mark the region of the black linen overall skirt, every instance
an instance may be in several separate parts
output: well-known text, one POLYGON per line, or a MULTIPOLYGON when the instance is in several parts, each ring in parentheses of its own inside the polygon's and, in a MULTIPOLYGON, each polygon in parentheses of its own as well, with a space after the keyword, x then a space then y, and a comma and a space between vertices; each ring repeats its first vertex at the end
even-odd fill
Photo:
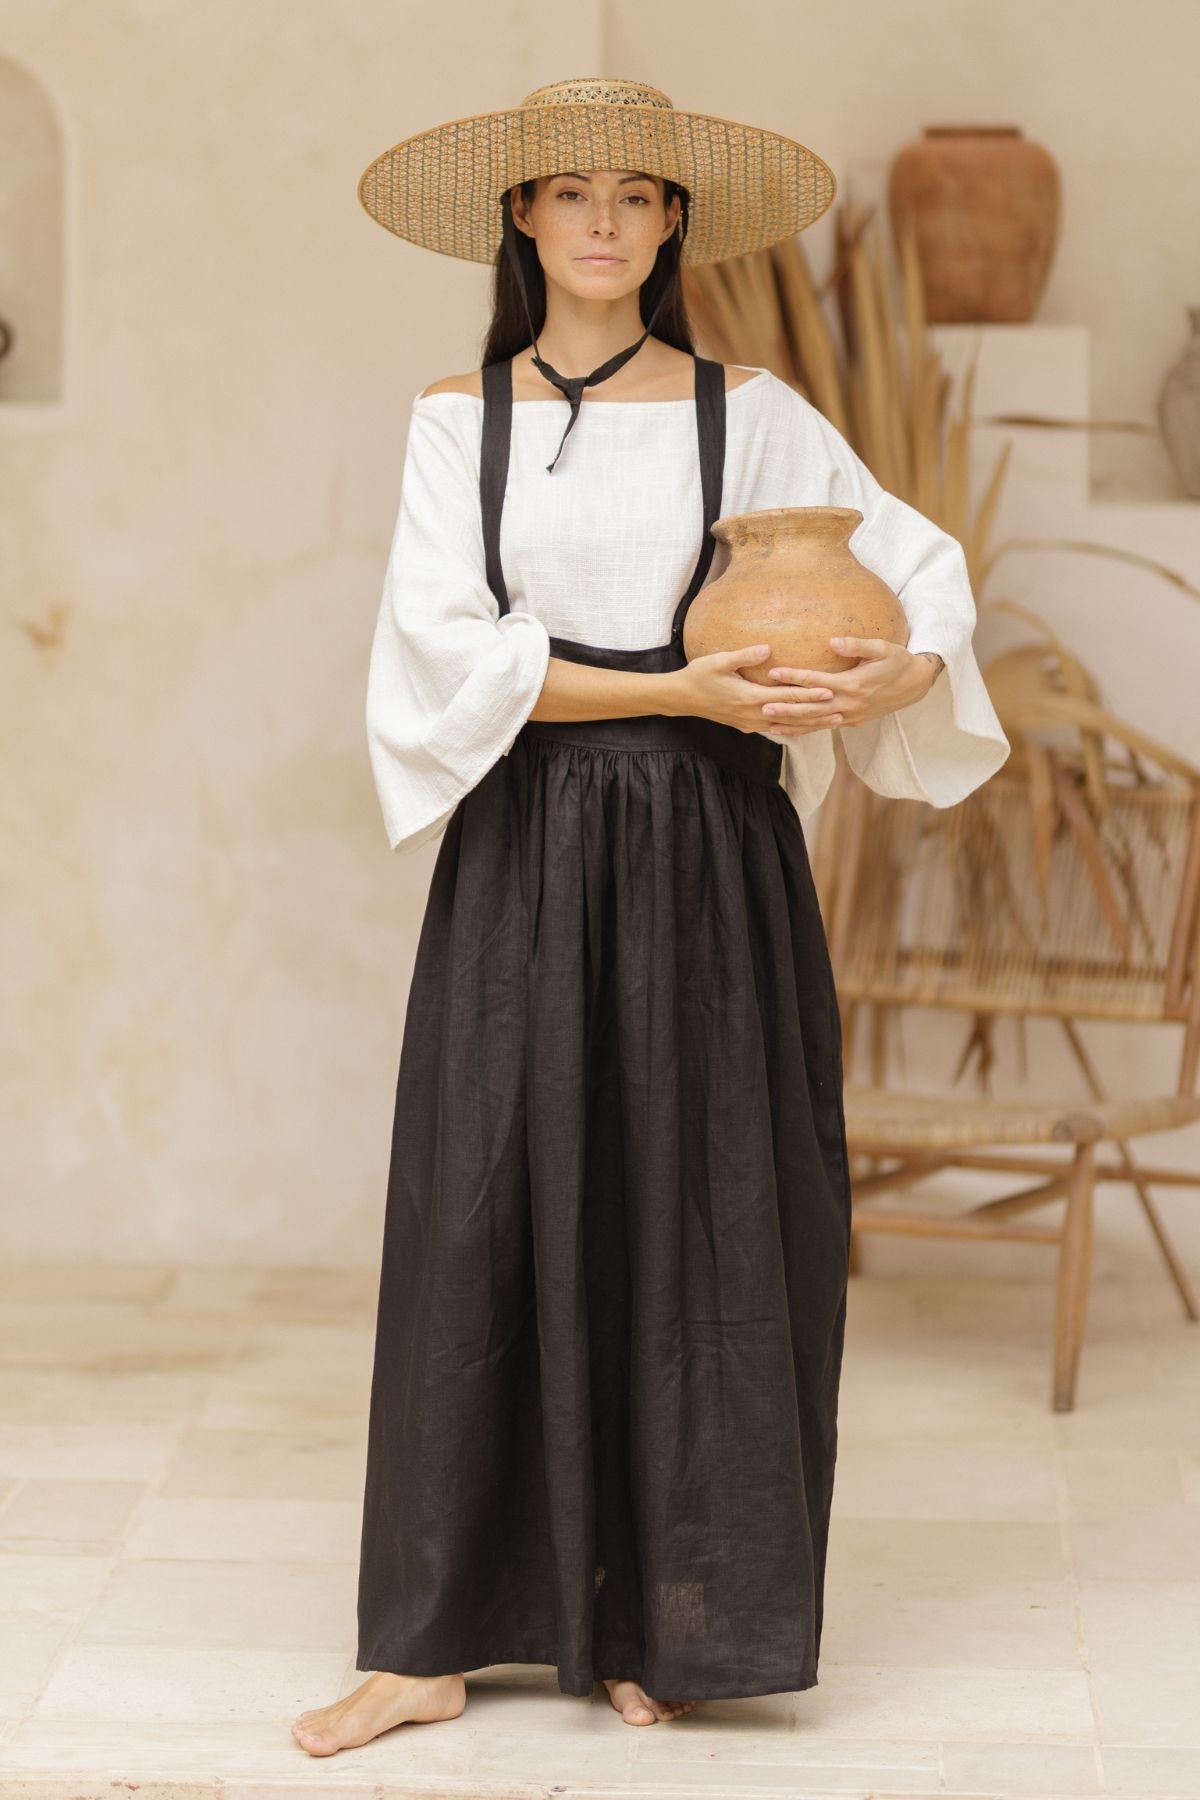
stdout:
MULTIPOLYGON (((841 1033, 830 963, 800 819, 779 780, 783 743, 697 717, 648 716, 571 722, 527 721, 509 749, 453 812, 436 858, 415 961, 400 1056, 378 1303, 359 1577, 357 1669, 440 1675, 508 1662, 555 1665, 560 1691, 587 1696, 601 1678, 633 1678, 660 1699, 748 1696, 816 1685, 847 1292, 850 1204, 841 1084, 841 1033)), ((683 667, 682 620, 711 563, 725 456, 724 368, 696 358, 696 411, 704 503, 703 549, 665 644, 629 651, 551 637, 551 653, 580 663, 647 672, 683 667)), ((498 549, 512 417, 511 362, 485 368, 480 489, 489 584, 508 611, 498 549)))

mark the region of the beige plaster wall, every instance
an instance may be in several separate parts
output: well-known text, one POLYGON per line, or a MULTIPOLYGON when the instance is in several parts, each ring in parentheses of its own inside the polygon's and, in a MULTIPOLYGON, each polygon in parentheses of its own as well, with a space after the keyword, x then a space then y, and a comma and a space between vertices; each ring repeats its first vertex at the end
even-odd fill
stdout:
MULTIPOLYGON (((1087 324, 1093 334, 1093 417, 1153 420, 1160 378, 1189 338, 1185 306, 1200 303, 1200 167, 1196 123, 1200 102, 1200 9, 1189 0, 1148 0, 1134 9, 1111 0, 857 0, 853 5, 798 9, 790 0, 746 0, 731 13, 713 0, 611 0, 610 67, 617 73, 647 72, 679 105, 761 122, 810 144, 831 163, 842 187, 865 199, 878 191, 895 152, 930 123, 1015 123, 1054 154, 1062 176, 1063 212, 1059 247, 1038 315, 1039 321, 1087 324)), ((1169 496, 1177 487, 1160 444, 1112 435, 1093 443, 1093 480, 1102 494, 1169 496)), ((826 219, 805 237, 819 264, 826 219)))
POLYGON ((403 1004, 431 857, 391 860, 371 783, 361 722, 368 651, 398 496, 409 400, 431 378, 476 363, 489 271, 405 246, 367 218, 354 193, 360 170, 384 146, 440 118, 487 107, 600 58, 594 7, 558 16, 496 5, 332 1, 3 0, 0 53, 43 83, 65 140, 67 273, 64 397, 56 408, 0 403, 4 831, 0 835, 4 903, 3 1184, 0 1249, 38 1255, 362 1262, 376 1258, 403 1004))
MULTIPOLYGON (((1104 5, 864 4, 820 17, 750 0, 732 30, 726 9, 674 3, 552 9, 402 5, 164 0, 0 0, 0 54, 42 82, 61 131, 65 176, 65 303, 61 402, 0 405, 4 834, 3 1250, 29 1254, 371 1264, 377 1255, 404 998, 434 847, 400 859, 388 855, 361 733, 366 661, 398 493, 409 399, 430 378, 477 362, 489 272, 401 245, 365 218, 353 193, 359 171, 382 146, 437 119, 505 103, 542 82, 592 70, 646 77, 684 105, 770 124, 813 143, 843 177, 870 181, 923 121, 1016 118, 1060 156, 1068 193, 1064 236, 1043 315, 1093 326, 1094 410, 1149 415, 1158 376, 1181 342, 1182 307, 1200 291, 1200 250, 1182 222, 1200 210, 1191 125, 1200 42, 1191 6, 1144 6, 1132 52, 1126 11, 1104 5)), ((1116 1211, 1098 1260, 1111 1273, 1144 1248, 1116 1211)), ((1153 487, 1163 473, 1141 462, 1134 478, 1153 487)))

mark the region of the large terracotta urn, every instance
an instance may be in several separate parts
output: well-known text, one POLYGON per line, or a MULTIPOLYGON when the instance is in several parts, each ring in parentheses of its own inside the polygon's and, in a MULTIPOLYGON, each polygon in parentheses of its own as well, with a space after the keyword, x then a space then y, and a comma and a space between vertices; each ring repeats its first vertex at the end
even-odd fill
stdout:
POLYGON ((926 126, 922 138, 902 147, 889 170, 888 202, 894 242, 899 245, 904 229, 914 229, 928 322, 1027 322, 1032 318, 1044 290, 1057 241, 1062 190, 1057 165, 1045 147, 1024 138, 1018 126, 926 126))
MULTIPOLYGON (((906 645, 909 631, 902 604, 887 584, 858 560, 848 542, 864 517, 858 509, 813 506, 776 508, 722 517, 712 524, 713 535, 730 549, 730 562, 720 576, 701 588, 686 611, 682 643, 687 658, 764 642, 770 645, 772 665, 836 672, 855 666, 859 658, 839 656, 829 645, 832 636, 877 637, 906 645)), ((762 681, 762 663, 739 670, 747 679, 762 681)))

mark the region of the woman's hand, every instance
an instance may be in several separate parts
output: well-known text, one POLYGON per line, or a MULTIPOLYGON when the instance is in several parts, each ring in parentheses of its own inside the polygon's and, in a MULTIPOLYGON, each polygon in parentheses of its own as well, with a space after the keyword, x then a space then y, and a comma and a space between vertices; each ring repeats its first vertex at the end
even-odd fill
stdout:
POLYGON ((789 735, 838 726, 854 726, 908 706, 924 697, 943 666, 942 658, 931 652, 912 652, 890 640, 863 638, 831 638, 831 646, 839 655, 859 657, 856 667, 837 673, 773 666, 764 673, 768 683, 784 690, 763 707, 764 719, 773 734, 789 735))
POLYGON ((767 661, 770 655, 769 643, 714 652, 694 658, 667 678, 673 685, 673 710, 680 714, 704 717, 745 732, 764 732, 769 722, 764 716, 764 706, 780 697, 778 683, 763 684, 738 672, 742 667, 767 661))

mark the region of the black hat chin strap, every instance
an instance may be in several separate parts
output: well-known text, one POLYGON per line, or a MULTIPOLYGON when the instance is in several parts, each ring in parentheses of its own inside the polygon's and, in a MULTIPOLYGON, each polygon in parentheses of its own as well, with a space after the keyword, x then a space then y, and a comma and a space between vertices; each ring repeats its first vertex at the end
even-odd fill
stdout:
MULTIPOLYGON (((570 405, 570 415, 557 451, 546 471, 553 472, 578 415, 584 388, 605 380, 628 362, 650 335, 656 317, 670 290, 669 284, 663 290, 639 339, 607 360, 585 377, 565 377, 539 355, 524 275, 519 255, 509 201, 507 194, 504 200, 503 237, 505 248, 515 272, 528 322, 533 350, 532 361, 542 375, 563 392, 570 405)), ((681 248, 686 228, 685 212, 679 242, 681 248)))

